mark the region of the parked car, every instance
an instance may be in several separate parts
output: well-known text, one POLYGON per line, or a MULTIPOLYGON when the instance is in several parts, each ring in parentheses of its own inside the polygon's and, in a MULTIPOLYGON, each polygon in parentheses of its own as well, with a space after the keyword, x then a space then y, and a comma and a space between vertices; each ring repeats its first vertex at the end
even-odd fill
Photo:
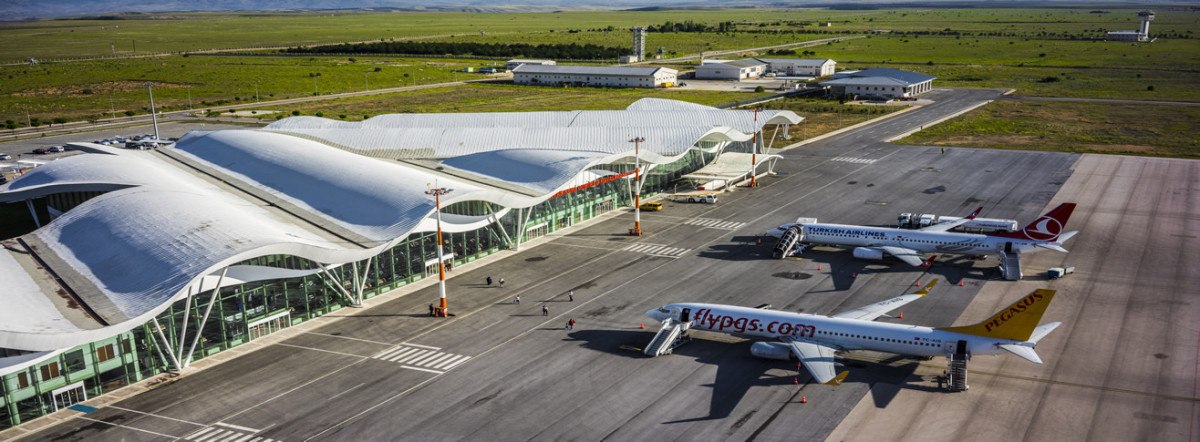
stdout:
POLYGON ((0 160, 11 160, 12 158, 13 157, 9 154, 5 153, 0 153, 0 160))
POLYGON ((642 203, 639 207, 640 210, 647 211, 661 211, 663 208, 663 204, 660 202, 655 201, 649 202, 642 203))
POLYGON ((48 153, 48 152, 46 148, 37 148, 33 150, 32 153, 37 154, 44 154, 48 153))
POLYGON ((65 150, 64 146, 60 145, 55 145, 48 148, 46 152, 54 153, 58 153, 65 152, 65 150))

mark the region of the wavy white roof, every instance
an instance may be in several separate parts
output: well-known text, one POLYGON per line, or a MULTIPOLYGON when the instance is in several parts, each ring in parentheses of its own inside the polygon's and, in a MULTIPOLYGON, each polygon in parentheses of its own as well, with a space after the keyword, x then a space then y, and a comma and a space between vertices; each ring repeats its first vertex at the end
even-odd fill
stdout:
MULTIPOLYGON (((722 110, 669 100, 645 99, 622 111, 384 115, 357 124, 307 117, 286 118, 263 129, 190 133, 173 147, 151 153, 87 146, 93 153, 56 160, 0 187, 0 201, 17 201, 77 190, 103 192, 0 251, 0 284, 13 289, 0 292, 0 302, 17 308, 0 309, 0 347, 34 351, 51 351, 101 339, 141 325, 192 290, 210 290, 219 270, 254 257, 278 254, 299 256, 327 266, 367 259, 414 233, 432 229, 433 201, 424 193, 431 184, 454 189, 442 202, 488 201, 501 211, 540 204, 556 192, 594 180, 608 172, 590 169, 595 165, 631 160, 634 135, 646 138, 640 149, 643 162, 666 163, 679 158, 700 142, 744 141, 765 124, 793 124, 802 119, 788 111, 764 111, 756 124, 751 112, 722 110)), ((446 216, 442 222, 451 231, 474 230, 487 224, 489 217, 446 216)), ((249 273, 266 277, 273 273, 259 269, 249 273)), ((246 280, 244 276, 229 278, 228 284, 246 280)))

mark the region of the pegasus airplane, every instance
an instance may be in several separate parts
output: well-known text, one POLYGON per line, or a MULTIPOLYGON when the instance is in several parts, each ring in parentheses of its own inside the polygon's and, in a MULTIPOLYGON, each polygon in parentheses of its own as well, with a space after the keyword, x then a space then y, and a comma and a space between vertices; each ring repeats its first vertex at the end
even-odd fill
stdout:
POLYGON ((856 258, 879 260, 887 253, 913 266, 923 266, 922 254, 961 254, 981 256, 1000 254, 1006 258, 1004 262, 1010 272, 1015 272, 1018 276, 1010 279, 1019 279, 1019 255, 1048 249, 1066 253, 1063 243, 1078 233, 1077 231, 1061 232, 1077 204, 1063 203, 1017 232, 985 234, 951 232, 948 231, 973 219, 980 210, 958 220, 933 225, 917 230, 893 228, 819 223, 814 219, 803 219, 796 223, 781 226, 767 233, 781 238, 774 254, 779 258, 796 253, 802 253, 806 244, 824 244, 840 246, 854 246, 853 254, 856 258))
POLYGON ((817 382, 833 385, 841 383, 849 372, 837 372, 834 356, 837 351, 867 350, 923 357, 945 356, 950 360, 949 380, 951 390, 966 390, 966 363, 972 355, 991 355, 1008 352, 1037 364, 1043 363, 1034 349, 1038 342, 1062 323, 1056 322, 1038 325, 1056 291, 1047 289, 1036 290, 978 324, 952 327, 932 327, 872 322, 877 318, 926 295, 938 281, 934 280, 916 293, 904 295, 831 316, 786 312, 717 304, 678 303, 647 311, 646 316, 663 322, 663 328, 647 348, 646 354, 654 356, 670 352, 674 345, 659 339, 672 330, 679 330, 670 341, 677 341, 683 330, 693 329, 721 332, 746 337, 767 339, 752 344, 750 351, 754 356, 782 360, 798 359, 817 382))

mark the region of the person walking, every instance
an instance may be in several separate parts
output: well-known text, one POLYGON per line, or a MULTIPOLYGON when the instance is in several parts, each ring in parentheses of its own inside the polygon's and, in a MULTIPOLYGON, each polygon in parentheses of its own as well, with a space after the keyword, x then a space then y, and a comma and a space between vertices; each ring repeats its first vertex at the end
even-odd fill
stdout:
POLYGON ((505 281, 505 279, 501 277, 498 282, 500 287, 504 287, 505 281))
POLYGON ((520 304, 520 296, 518 295, 514 297, 514 304, 520 304))
POLYGON ((569 302, 573 302, 574 298, 574 293, 573 289, 568 292, 568 298, 569 302))
POLYGON ((573 328, 576 322, 575 321, 572 317, 568 322, 568 330, 573 330, 573 328))
POLYGON ((544 316, 548 316, 549 311, 547 306, 543 305, 542 308, 543 317, 544 316))
POLYGON ((493 282, 493 278, 490 275, 485 278, 486 284, 487 286, 491 286, 493 282))
POLYGON ((430 317, 434 317, 435 315, 435 308, 431 302, 429 305, 429 315, 430 317))

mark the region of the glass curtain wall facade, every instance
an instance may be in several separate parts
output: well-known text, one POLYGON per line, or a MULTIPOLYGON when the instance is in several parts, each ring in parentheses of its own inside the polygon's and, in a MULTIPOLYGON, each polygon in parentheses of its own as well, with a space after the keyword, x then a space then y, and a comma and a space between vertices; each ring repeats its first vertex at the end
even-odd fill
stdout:
MULTIPOLYGON (((186 333, 183 346, 184 353, 196 339, 193 362, 288 327, 335 311, 350 303, 334 285, 353 293, 353 265, 366 265, 367 261, 330 268, 328 277, 321 273, 295 278, 256 282, 220 288, 206 324, 200 324, 215 294, 212 290, 175 303, 156 318, 170 346, 162 345, 154 320, 123 334, 74 348, 0 379, 0 429, 11 427, 172 369, 170 354, 180 355, 180 335, 186 333)), ((632 177, 613 180, 559 195, 529 209, 523 239, 531 239, 632 204, 632 177)), ((418 233, 370 260, 362 297, 371 298, 437 273, 436 233, 418 233)), ((467 232, 442 234, 451 265, 470 262, 510 246, 516 238, 521 211, 514 209, 501 218, 499 224, 467 232)), ((642 192, 643 196, 661 192, 682 175, 698 169, 714 157, 694 149, 678 161, 649 169, 642 192)), ((256 258, 240 263, 301 270, 318 268, 318 264, 295 256, 277 255, 256 258)), ((477 216, 492 214, 501 209, 486 202, 470 201, 443 207, 444 213, 477 216)), ((633 171, 633 163, 596 166, 598 170, 622 173, 633 171)), ((65 206, 80 202, 73 195, 71 200, 56 201, 65 206)), ((0 349, 0 356, 19 352, 0 349)))

